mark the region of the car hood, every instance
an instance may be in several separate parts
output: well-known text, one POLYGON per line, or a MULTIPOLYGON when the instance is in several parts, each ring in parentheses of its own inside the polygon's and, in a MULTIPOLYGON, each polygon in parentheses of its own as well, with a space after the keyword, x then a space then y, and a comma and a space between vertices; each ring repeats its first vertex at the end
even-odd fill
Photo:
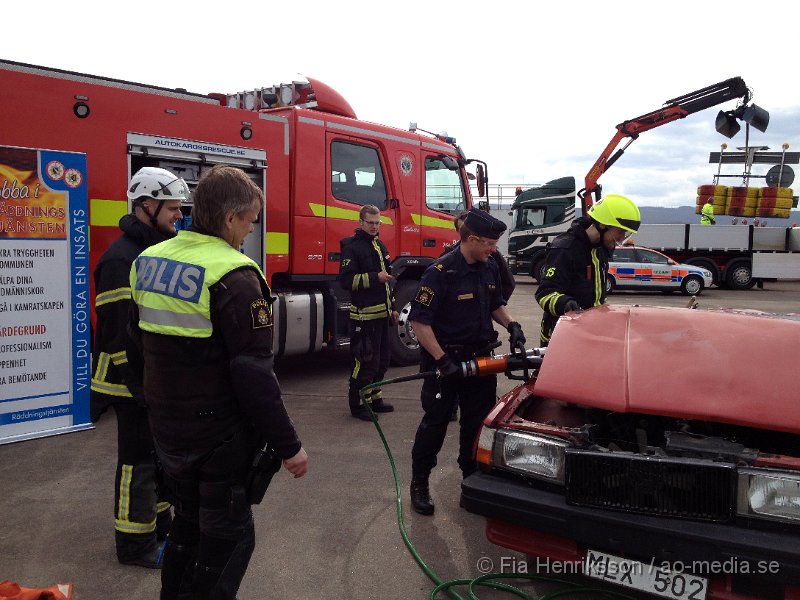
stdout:
POLYGON ((534 386, 534 393, 540 396, 616 412, 633 412, 721 422, 800 434, 800 322, 745 314, 660 307, 606 305, 560 318, 556 327, 534 386))

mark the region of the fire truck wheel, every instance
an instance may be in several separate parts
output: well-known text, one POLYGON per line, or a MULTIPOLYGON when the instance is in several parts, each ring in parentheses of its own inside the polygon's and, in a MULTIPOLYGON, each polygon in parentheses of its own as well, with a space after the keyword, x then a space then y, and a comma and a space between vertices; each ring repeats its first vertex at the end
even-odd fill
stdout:
POLYGON ((392 365, 401 366, 407 366, 420 363, 420 346, 408 319, 411 307, 411 302, 417 290, 418 282, 414 280, 399 280, 394 289, 395 305, 400 314, 399 322, 390 328, 389 341, 392 365))
POLYGON ((735 259, 726 265, 725 274, 726 283, 728 288, 736 290, 746 290, 752 288, 755 283, 752 273, 752 269, 751 262, 746 259, 735 259))

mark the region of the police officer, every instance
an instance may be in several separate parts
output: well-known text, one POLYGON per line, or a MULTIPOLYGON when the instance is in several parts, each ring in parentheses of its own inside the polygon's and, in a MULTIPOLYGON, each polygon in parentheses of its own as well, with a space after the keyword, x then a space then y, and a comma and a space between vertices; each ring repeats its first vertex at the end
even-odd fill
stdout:
POLYGON ((129 276, 132 263, 142 250, 175 236, 175 223, 182 216, 181 203, 190 199, 186 183, 167 170, 153 167, 143 167, 131 179, 127 195, 133 206, 133 213, 123 216, 119 223, 122 234, 101 257, 94 272, 96 321, 90 403, 92 420, 96 422, 109 405, 114 407, 117 419, 117 463, 115 483, 114 521, 116 552, 120 563, 155 568, 159 567, 160 544, 169 530, 171 520, 170 505, 158 499, 153 456, 153 443, 141 394, 133 395, 124 382, 127 360, 125 348, 126 330, 131 299, 129 276))
POLYGON ((603 304, 606 298, 605 283, 608 271, 608 262, 615 247, 638 230, 641 218, 639 208, 628 198, 622 195, 610 194, 590 207, 587 214, 574 220, 569 230, 559 235, 548 245, 542 279, 534 296, 544 312, 540 332, 540 344, 545 347, 549 342, 558 318, 567 312, 580 310, 603 304))
MULTIPOLYGON (((502 288, 502 296, 507 304, 515 288, 516 282, 505 260, 499 250, 495 249, 492 253, 491 258, 497 263, 499 270, 502 288)), ((454 228, 458 233, 469 212, 467 209, 459 213, 454 219, 454 228)), ((460 246, 460 240, 445 248, 440 255, 440 257, 451 251, 457 250, 460 246)), ((450 421, 456 421, 458 412, 458 398, 455 398, 450 421)))
MULTIPOLYGON (((515 288, 516 284, 515 279, 509 268, 507 263, 500 251, 496 249, 491 256, 493 260, 498 264, 502 287, 502 294, 505 301, 508 302, 515 288)), ((469 211, 465 210, 457 215, 454 219, 454 228, 458 233, 469 211)), ((440 255, 440 257, 449 252, 456 249, 460 246, 460 240, 451 246, 446 247, 440 255)))
POLYGON ((524 346, 525 340, 521 326, 509 315, 503 299, 498 266, 490 257, 496 249, 497 240, 507 227, 503 222, 482 211, 471 209, 460 230, 460 248, 442 256, 426 269, 413 302, 409 318, 422 348, 421 357, 421 371, 439 370, 439 378, 427 378, 422 385, 421 398, 424 415, 416 433, 412 454, 411 502, 415 511, 424 515, 431 515, 435 509, 429 491, 429 475, 437 463, 437 455, 443 443, 455 399, 461 403, 460 444, 458 463, 464 478, 476 470, 476 464, 472 454, 473 444, 482 420, 496 401, 496 377, 492 375, 465 381, 458 362, 490 354, 490 346, 497 338, 492 319, 509 330, 512 347, 524 346))
POLYGON ((257 264, 238 250, 264 206, 263 192, 239 169, 218 164, 203 175, 193 195, 192 226, 174 238, 145 250, 135 261, 129 278, 135 304, 131 319, 132 341, 142 350, 145 398, 157 453, 163 467, 165 483, 175 498, 175 516, 166 543, 163 562, 161 599, 184 598, 234 598, 247 568, 255 543, 252 513, 246 487, 248 471, 256 448, 268 441, 283 460, 283 466, 296 477, 305 475, 308 460, 285 408, 273 369, 271 292, 257 264))
MULTIPOLYGON (((351 293, 350 322, 350 348, 353 366, 350 374, 348 399, 351 416, 363 420, 370 421, 371 417, 366 407, 361 404, 359 389, 383 379, 389 364, 390 352, 388 340, 390 322, 397 322, 399 314, 394 310, 390 284, 396 279, 391 275, 390 255, 386 247, 378 238, 380 222, 380 210, 374 205, 364 205, 359 212, 359 226, 354 235, 340 241, 341 253, 339 281, 343 288, 351 293)), ((372 388, 363 400, 371 403, 373 411, 377 413, 393 412, 394 407, 383 400, 380 388, 372 388)))

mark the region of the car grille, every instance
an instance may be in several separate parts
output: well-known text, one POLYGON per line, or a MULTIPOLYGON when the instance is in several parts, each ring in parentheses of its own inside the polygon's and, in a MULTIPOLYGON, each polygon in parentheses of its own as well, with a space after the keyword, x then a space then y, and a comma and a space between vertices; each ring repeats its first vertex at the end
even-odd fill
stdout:
POLYGON ((679 459, 620 453, 582 451, 570 449, 566 451, 566 499, 570 504, 677 518, 719 522, 731 520, 734 513, 736 494, 736 468, 731 464, 710 464, 706 461, 690 459, 679 459))

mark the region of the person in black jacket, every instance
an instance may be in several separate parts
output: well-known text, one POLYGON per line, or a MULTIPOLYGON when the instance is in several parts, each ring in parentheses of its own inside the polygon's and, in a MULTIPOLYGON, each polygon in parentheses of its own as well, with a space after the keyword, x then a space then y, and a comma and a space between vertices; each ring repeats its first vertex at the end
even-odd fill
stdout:
POLYGON ((439 378, 425 378, 421 391, 421 402, 424 413, 416 433, 412 451, 412 476, 410 496, 413 509, 419 514, 430 515, 435 511, 429 492, 429 477, 437 462, 437 456, 444 442, 453 404, 458 399, 461 409, 458 463, 465 478, 478 468, 473 455, 473 446, 482 421, 496 401, 497 378, 493 375, 464 379, 460 362, 480 356, 488 356, 498 335, 493 326, 493 320, 508 330, 512 349, 523 349, 526 341, 520 324, 511 317, 503 299, 498 266, 490 256, 496 249, 497 240, 507 227, 504 223, 483 211, 472 209, 468 214, 460 231, 461 242, 459 248, 434 261, 423 274, 409 317, 422 349, 420 372, 438 370, 439 378))
POLYGON ((192 225, 176 237, 146 249, 135 261, 130 274, 133 302, 129 327, 130 378, 143 387, 154 444, 163 471, 164 483, 174 499, 175 515, 166 541, 161 574, 161 599, 234 600, 255 546, 255 532, 251 505, 260 502, 265 488, 253 485, 252 467, 259 448, 273 448, 275 459, 266 461, 276 469, 282 466, 296 478, 306 474, 309 460, 284 405, 279 384, 274 372, 272 294, 258 265, 239 250, 264 207, 264 194, 243 170, 225 165, 216 165, 203 174, 193 194, 192 225))
POLYGON ((567 312, 580 310, 603 304, 606 299, 605 283, 608 271, 608 263, 615 247, 639 229, 641 219, 639 209, 628 197, 610 194, 590 207, 586 215, 575 220, 568 231, 559 235, 548 245, 542 279, 535 294, 535 298, 544 311, 540 333, 540 346, 547 346, 559 317, 567 312))
MULTIPOLYGON (((507 303, 513 293, 516 283, 513 275, 500 251, 496 249, 491 253, 491 257, 498 266, 502 288, 502 296, 507 303)), ((463 210, 454 219, 454 226, 456 231, 460 233, 460 229, 470 210, 463 210)), ((453 245, 447 246, 440 255, 440 258, 449 252, 456 250, 460 247, 461 242, 459 238, 453 245)), ((454 399, 450 421, 455 422, 458 417, 458 397, 454 399)))
POLYGON ((162 168, 144 167, 131 178, 128 195, 133 204, 133 212, 122 217, 119 223, 122 234, 101 257, 94 272, 96 321, 90 403, 92 420, 96 422, 109 406, 114 406, 117 419, 117 462, 115 486, 114 523, 117 558, 121 563, 157 568, 160 549, 158 541, 164 539, 169 529, 171 520, 170 505, 157 498, 152 437, 148 424, 146 411, 141 400, 137 402, 124 382, 127 359, 125 348, 126 328, 131 300, 129 277, 132 262, 144 249, 175 235, 175 223, 181 216, 181 203, 190 197, 184 181, 162 168))
MULTIPOLYGON (((353 367, 350 374, 348 399, 351 416, 366 421, 371 420, 368 410, 361 403, 359 390, 365 386, 382 380, 389 365, 390 353, 388 337, 390 323, 398 321, 399 313, 394 310, 391 285, 395 279, 391 274, 391 260, 388 250, 378 238, 380 222, 380 210, 374 205, 364 205, 360 211, 360 225, 353 236, 341 240, 341 258, 339 278, 340 285, 351 294, 350 321, 350 347, 353 367)), ((370 403, 375 413, 393 412, 394 407, 383 400, 381 388, 373 388, 363 399, 370 403)))
MULTIPOLYGON (((495 249, 492 253, 491 256, 497 264, 499 269, 502 287, 502 295, 507 303, 510 298, 516 286, 515 279, 509 268, 507 263, 499 250, 495 249)), ((458 233, 470 211, 466 210, 460 212, 454 219, 454 228, 458 233)), ((442 257, 447 253, 458 248, 461 242, 458 240, 452 245, 446 247, 439 256, 442 257)))

